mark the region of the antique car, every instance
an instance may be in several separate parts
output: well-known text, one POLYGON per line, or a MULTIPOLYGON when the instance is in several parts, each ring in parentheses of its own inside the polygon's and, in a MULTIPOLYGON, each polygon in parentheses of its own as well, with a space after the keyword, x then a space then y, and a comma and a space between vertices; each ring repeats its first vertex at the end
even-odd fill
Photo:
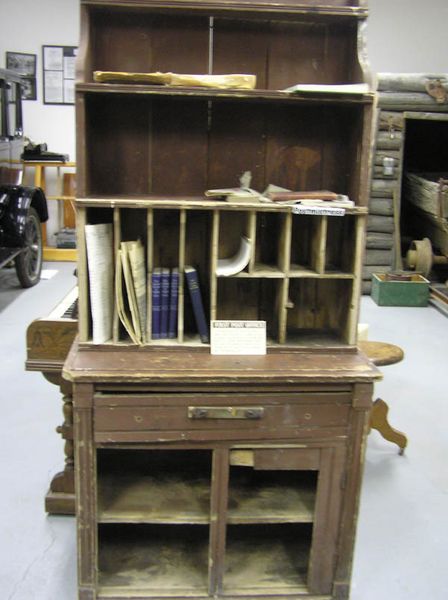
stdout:
POLYGON ((42 267, 43 249, 41 224, 49 219, 46 198, 41 188, 22 186, 23 169, 21 159, 24 144, 22 121, 21 77, 10 70, 0 69, 0 268, 14 263, 17 275, 22 287, 31 287, 39 281, 42 267))

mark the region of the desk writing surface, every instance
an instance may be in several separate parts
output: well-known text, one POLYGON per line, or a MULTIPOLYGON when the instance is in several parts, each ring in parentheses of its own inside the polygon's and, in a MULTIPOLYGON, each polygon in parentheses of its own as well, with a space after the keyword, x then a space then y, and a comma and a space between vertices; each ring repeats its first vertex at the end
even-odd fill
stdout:
POLYGON ((321 383, 367 383, 381 378, 381 372, 360 352, 292 352, 285 351, 269 353, 263 356, 214 356, 209 353, 208 348, 193 350, 122 349, 115 347, 97 349, 93 348, 80 348, 75 340, 64 366, 64 377, 73 382, 105 382, 116 383, 123 382, 136 383, 148 381, 155 382, 180 383, 189 382, 238 384, 245 383, 273 384, 278 383, 312 383, 317 381, 321 383))

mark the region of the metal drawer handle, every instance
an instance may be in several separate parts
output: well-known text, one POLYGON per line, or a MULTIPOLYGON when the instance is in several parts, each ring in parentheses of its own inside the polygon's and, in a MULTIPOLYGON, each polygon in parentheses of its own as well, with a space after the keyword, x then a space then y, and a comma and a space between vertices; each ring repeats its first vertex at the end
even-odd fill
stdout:
POLYGON ((188 418, 193 419, 249 419, 253 420, 262 419, 264 412, 264 407, 217 407, 195 406, 190 406, 188 409, 188 418))

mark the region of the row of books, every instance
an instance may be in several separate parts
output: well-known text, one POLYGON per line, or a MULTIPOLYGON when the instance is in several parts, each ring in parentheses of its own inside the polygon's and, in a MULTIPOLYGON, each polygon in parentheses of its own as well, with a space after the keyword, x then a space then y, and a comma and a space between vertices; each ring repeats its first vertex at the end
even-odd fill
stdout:
MULTIPOLYGON (((152 318, 151 339, 173 339, 177 337, 178 323, 179 268, 155 268, 151 274, 152 294, 152 318)), ((186 282, 188 288, 197 329, 203 343, 209 343, 209 329, 206 318, 199 283, 197 270, 191 266, 186 266, 184 270, 186 282)))
POLYGON ((177 338, 178 309, 179 269, 155 268, 151 276, 152 282, 152 326, 151 335, 152 339, 156 339, 177 338))
MULTIPOLYGON (((141 345, 148 342, 148 336, 152 339, 177 338, 178 332, 178 314, 180 269, 155 268, 150 275, 151 281, 152 326, 149 336, 147 331, 148 293, 147 271, 144 246, 140 240, 120 242, 114 257, 112 224, 106 224, 91 224, 85 226, 89 280, 89 291, 93 330, 92 341, 96 344, 104 343, 118 335, 118 323, 121 323, 133 343, 141 345)), ((209 326, 206 318, 196 269, 190 265, 184 268, 186 285, 188 289, 197 329, 202 342, 209 343, 209 326)))

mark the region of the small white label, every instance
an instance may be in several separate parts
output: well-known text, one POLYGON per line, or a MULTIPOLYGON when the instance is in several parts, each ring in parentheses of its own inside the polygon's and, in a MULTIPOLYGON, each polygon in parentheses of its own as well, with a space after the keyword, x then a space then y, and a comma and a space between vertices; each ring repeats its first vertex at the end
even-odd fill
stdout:
POLYGON ((211 354, 216 355, 262 355, 266 354, 266 322, 251 320, 246 321, 224 320, 212 320, 210 329, 211 333, 211 354))
POLYGON ((327 207, 299 205, 294 205, 292 208, 292 214, 312 215, 335 216, 345 216, 345 208, 339 207, 327 207))

